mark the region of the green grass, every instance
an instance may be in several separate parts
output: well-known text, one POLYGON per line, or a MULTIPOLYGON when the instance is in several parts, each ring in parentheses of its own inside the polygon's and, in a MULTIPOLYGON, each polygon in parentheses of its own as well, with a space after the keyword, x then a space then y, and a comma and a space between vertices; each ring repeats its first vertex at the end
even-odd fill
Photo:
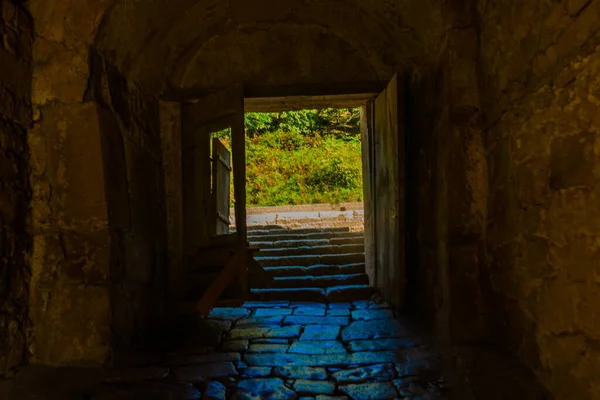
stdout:
POLYGON ((289 205, 362 201, 361 144, 359 140, 343 140, 333 137, 322 138, 318 136, 311 138, 304 138, 280 132, 274 132, 249 140, 247 146, 247 205, 262 206, 289 205))

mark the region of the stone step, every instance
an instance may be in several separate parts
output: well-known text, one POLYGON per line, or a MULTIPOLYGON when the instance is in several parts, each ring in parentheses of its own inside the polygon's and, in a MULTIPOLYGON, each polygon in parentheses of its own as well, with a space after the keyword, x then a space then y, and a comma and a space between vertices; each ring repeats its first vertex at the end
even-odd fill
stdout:
POLYGON ((355 274, 341 274, 337 275, 315 276, 309 275, 301 276, 279 277, 274 278, 274 282, 271 283, 272 288, 292 288, 311 287, 324 288, 334 286, 361 285, 369 285, 369 280, 368 275, 361 273, 355 274))
POLYGON ((247 226, 257 229, 274 226, 280 228, 288 228, 292 225, 305 225, 309 227, 312 225, 320 225, 324 227, 342 227, 349 225, 364 224, 364 213, 349 213, 344 215, 322 216, 313 215, 309 217, 291 218, 273 218, 266 220, 253 218, 247 221, 247 226))
POLYGON ((345 302, 370 299, 373 292, 369 285, 345 285, 341 286, 335 286, 324 288, 316 288, 312 287, 306 288, 257 288, 251 289, 250 299, 257 301, 276 301, 281 300, 298 301, 321 302, 345 302))
POLYGON ((316 239, 290 240, 264 241, 256 241, 250 242, 250 245, 263 249, 283 249, 301 247, 308 247, 321 246, 336 245, 359 244, 364 244, 364 238, 361 234, 360 236, 339 237, 316 239))
POLYGON ((320 264, 333 265, 339 265, 359 263, 364 263, 365 259, 365 255, 362 253, 332 254, 310 254, 302 255, 280 256, 260 256, 255 258, 263 267, 276 266, 308 266, 320 264))
MULTIPOLYGON (((305 234, 327 232, 348 232, 351 230, 346 227, 326 227, 322 228, 311 228, 293 229, 286 228, 284 229, 290 233, 305 234)), ((282 232, 280 230, 266 229, 255 229, 257 230, 248 231, 249 234, 256 235, 276 235, 282 232)))
POLYGON ((364 253, 364 243, 359 243, 357 244, 328 245, 314 246, 304 246, 283 248, 263 249, 259 252, 261 257, 272 256, 304 255, 317 254, 321 255, 334 254, 364 253))
POLYGON ((259 230, 274 231, 281 231, 286 229, 287 228, 277 225, 248 225, 247 228, 248 233, 259 230))
POLYGON ((365 264, 364 263, 358 263, 339 265, 324 265, 320 264, 307 266, 287 266, 265 267, 263 268, 274 277, 310 276, 321 276, 347 274, 360 274, 365 272, 365 264))
POLYGON ((256 232, 248 233, 248 241, 252 242, 255 241, 268 241, 291 240, 318 239, 324 239, 344 237, 351 237, 364 236, 364 231, 334 231, 317 229, 309 232, 300 232, 295 230, 291 230, 283 232, 273 232, 268 234, 256 232))

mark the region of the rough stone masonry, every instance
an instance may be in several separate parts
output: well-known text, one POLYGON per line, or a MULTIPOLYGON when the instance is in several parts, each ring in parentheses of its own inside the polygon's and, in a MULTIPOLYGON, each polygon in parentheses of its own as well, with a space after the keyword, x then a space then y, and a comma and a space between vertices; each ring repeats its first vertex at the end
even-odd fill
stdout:
POLYGON ((524 365, 558 399, 595 399, 600 397, 600 272, 598 264, 600 232, 599 192, 600 168, 600 0, 527 1, 507 0, 333 0, 329 1, 219 0, 136 1, 132 0, 0 0, 0 219, 0 375, 26 364, 97 366, 108 364, 145 341, 166 316, 169 297, 184 268, 181 247, 181 166, 178 162, 178 102, 238 83, 253 91, 276 93, 278 88, 351 87, 358 82, 386 83, 399 71, 405 78, 407 150, 407 310, 422 315, 441 344, 457 351, 458 357, 491 343, 524 365))

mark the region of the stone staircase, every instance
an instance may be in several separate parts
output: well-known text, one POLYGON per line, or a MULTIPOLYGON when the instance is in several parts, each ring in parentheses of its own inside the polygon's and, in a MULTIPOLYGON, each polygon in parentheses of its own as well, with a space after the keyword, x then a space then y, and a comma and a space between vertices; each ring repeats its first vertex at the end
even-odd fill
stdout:
POLYGON ((365 272, 364 234, 353 226, 327 228, 323 227, 315 227, 296 229, 273 225, 250 226, 248 230, 248 239, 250 245, 260 249, 255 258, 274 279, 270 287, 251 287, 251 299, 263 301, 282 300, 317 302, 341 302, 370 299, 372 293, 368 277, 365 272))

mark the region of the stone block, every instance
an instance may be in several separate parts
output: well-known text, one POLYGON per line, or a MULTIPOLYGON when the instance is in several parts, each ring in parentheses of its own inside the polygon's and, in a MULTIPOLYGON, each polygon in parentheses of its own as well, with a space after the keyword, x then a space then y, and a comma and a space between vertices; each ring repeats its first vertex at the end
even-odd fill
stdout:
POLYGON ((393 337, 407 337, 408 333, 405 328, 401 327, 398 321, 394 320, 375 320, 371 321, 359 321, 351 323, 348 327, 343 328, 341 334, 344 341, 356 340, 375 339, 393 337))
POLYGON ((294 341, 289 348, 288 353, 293 354, 345 354, 346 350, 341 342, 335 341, 310 341, 305 340, 301 341, 294 341))
POLYGON ((267 377, 271 375, 271 372, 272 368, 270 367, 250 367, 246 369, 245 369, 242 376, 245 378, 258 378, 267 377))
POLYGON ((286 325, 321 325, 319 326, 328 325, 335 325, 344 326, 349 324, 349 318, 345 317, 329 317, 307 316, 299 316, 294 315, 285 317, 283 324, 286 325))
POLYGON ((360 368, 339 371, 332 374, 333 379, 339 384, 356 383, 361 383, 371 381, 392 381, 396 376, 396 372, 392 364, 379 364, 360 368))
POLYGON ((252 366, 268 366, 279 367, 287 365, 301 366, 326 367, 383 363, 393 363, 406 360, 407 355, 403 353, 387 352, 362 352, 350 354, 328 354, 322 355, 288 354, 279 353, 267 354, 245 354, 245 361, 252 366))
POLYGON ((366 320, 389 319, 393 319, 394 317, 393 311, 388 309, 370 309, 366 310, 358 310, 352 311, 352 320, 366 320))
POLYGON ((258 309, 254 311, 253 318, 266 317, 277 317, 281 316, 281 317, 292 314, 293 309, 287 309, 289 308, 282 309, 276 308, 274 309, 258 309))
POLYGON ((278 366, 273 369, 273 375, 281 377, 287 379, 294 379, 317 380, 323 380, 327 379, 327 371, 323 368, 307 367, 287 366, 278 366))
POLYGON ((309 325, 304 328, 302 335, 299 340, 317 341, 322 340, 336 340, 339 334, 341 327, 336 325, 327 325, 323 326, 319 325, 309 325))
POLYGON ((293 383, 293 389, 300 395, 311 395, 324 394, 329 395, 334 393, 335 389, 335 384, 327 381, 320 381, 299 379, 293 383))
POLYGON ((248 353, 285 353, 288 349, 289 345, 285 344, 251 344, 249 348, 248 353))
POLYGON ((255 317, 245 318, 240 320, 236 322, 236 327, 239 328, 251 326, 280 326, 284 316, 270 316, 268 317, 255 317))

